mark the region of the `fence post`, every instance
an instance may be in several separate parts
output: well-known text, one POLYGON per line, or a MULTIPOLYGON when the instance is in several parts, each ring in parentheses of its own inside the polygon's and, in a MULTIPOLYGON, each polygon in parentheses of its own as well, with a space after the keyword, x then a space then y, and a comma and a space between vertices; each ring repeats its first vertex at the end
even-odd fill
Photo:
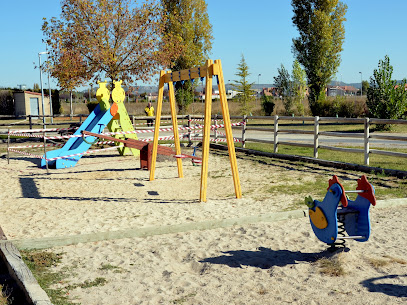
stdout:
POLYGON ((318 154, 319 140, 319 116, 315 116, 314 121, 314 158, 318 158, 318 154))
POLYGON ((135 116, 134 115, 130 116, 132 117, 132 124, 135 129, 135 116))
POLYGON ((82 114, 80 114, 79 117, 79 121, 82 125, 82 114))
POLYGON ((369 165, 369 159, 370 147, 369 142, 370 132, 369 127, 370 129, 370 120, 369 118, 365 118, 364 127, 364 163, 365 165, 369 165))
POLYGON ((187 118, 188 122, 187 124, 188 128, 188 141, 190 146, 192 145, 191 134, 191 116, 189 113, 187 118))
POLYGON ((243 118, 242 134, 242 148, 245 148, 245 135, 246 131, 247 115, 244 115, 243 118))
POLYGON ((43 131, 43 138, 44 150, 44 154, 45 162, 46 166, 47 174, 49 174, 49 170, 47 157, 46 152, 47 154, 46 147, 46 133, 47 132, 43 131))
POLYGON ((29 115, 29 125, 30 127, 28 128, 32 129, 32 117, 33 116, 29 115))
POLYGON ((10 161, 9 163, 10 158, 10 150, 9 152, 10 144, 10 129, 8 129, 8 133, 7 144, 7 160, 9 165, 10 161))
POLYGON ((217 120, 218 116, 219 115, 215 114, 214 119, 214 126, 215 124, 214 131, 214 136, 215 142, 216 144, 217 136, 217 129, 216 124, 217 126, 217 120))
POLYGON ((274 120, 274 153, 277 153, 278 151, 278 119, 279 119, 278 115, 275 115, 274 120))

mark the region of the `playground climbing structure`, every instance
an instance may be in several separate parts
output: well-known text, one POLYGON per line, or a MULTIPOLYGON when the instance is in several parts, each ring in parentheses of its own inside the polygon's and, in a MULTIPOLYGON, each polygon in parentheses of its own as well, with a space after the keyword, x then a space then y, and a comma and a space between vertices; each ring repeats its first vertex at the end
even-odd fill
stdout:
MULTIPOLYGON (((108 124, 107 127, 110 132, 118 133, 122 131, 126 132, 130 132, 135 131, 130 118, 124 104, 125 96, 125 90, 121 87, 122 81, 114 81, 114 88, 112 91, 112 98, 113 102, 117 104, 118 110, 116 114, 108 124)), ((139 150, 132 148, 120 146, 118 149, 120 155, 123 155, 131 153, 135 156, 139 156, 139 150)), ((133 133, 129 133, 125 135, 123 134, 118 134, 114 135, 115 138, 120 139, 124 139, 128 138, 138 140, 137 134, 133 133)), ((116 141, 116 145, 119 145, 120 143, 116 141)))
MULTIPOLYGON (((96 96, 99 103, 88 117, 76 131, 73 136, 66 143, 62 148, 48 152, 43 157, 41 163, 42 168, 47 166, 46 161, 49 167, 58 169, 62 168, 73 167, 91 146, 96 138, 88 138, 87 140, 82 137, 82 132, 85 131, 97 134, 101 134, 106 126, 112 132, 122 131, 127 132, 135 132, 123 103, 125 95, 124 89, 121 86, 121 81, 114 82, 115 87, 112 93, 113 103, 110 107, 110 92, 106 86, 108 82, 98 82, 99 86, 96 96)), ((136 156, 139 152, 135 148, 121 147, 117 147, 118 151, 122 155, 130 151, 136 156)), ((136 140, 138 135, 129 133, 125 135, 121 134, 115 135, 116 138, 124 139, 125 136, 136 140)), ((118 145, 119 141, 114 143, 118 145)))

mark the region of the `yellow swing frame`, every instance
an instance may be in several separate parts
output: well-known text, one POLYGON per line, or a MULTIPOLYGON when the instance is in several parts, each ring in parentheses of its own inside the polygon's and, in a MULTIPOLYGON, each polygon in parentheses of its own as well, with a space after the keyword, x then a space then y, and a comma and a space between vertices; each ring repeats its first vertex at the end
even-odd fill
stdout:
MULTIPOLYGON (((176 154, 180 155, 181 153, 175 101, 174 82, 189 80, 206 77, 205 109, 204 122, 204 130, 202 146, 202 162, 201 173, 200 202, 207 202, 207 189, 208 163, 210 143, 210 131, 212 103, 212 92, 213 76, 217 76, 222 113, 223 117, 230 162, 236 198, 240 199, 242 196, 240 182, 237 165, 229 112, 226 96, 225 84, 220 60, 208 60, 204 66, 173 72, 167 72, 163 70, 160 73, 158 96, 153 145, 150 175, 150 181, 154 181, 156 164, 158 141, 163 99, 164 86, 167 82, 169 86, 169 98, 176 154)), ((182 160, 177 157, 178 177, 183 178, 182 160)))

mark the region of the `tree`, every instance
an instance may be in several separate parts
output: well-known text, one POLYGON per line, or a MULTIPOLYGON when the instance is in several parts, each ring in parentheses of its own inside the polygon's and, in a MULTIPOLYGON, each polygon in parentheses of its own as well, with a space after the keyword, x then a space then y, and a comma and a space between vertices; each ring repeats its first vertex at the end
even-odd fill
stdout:
POLYGON ((284 66, 285 65, 281 64, 280 68, 277 68, 278 74, 276 77, 274 77, 275 86, 277 89, 279 96, 284 97, 289 96, 290 94, 290 90, 291 86, 290 82, 290 75, 288 71, 284 66))
POLYGON ((362 83, 362 92, 360 92, 364 95, 366 95, 368 90, 370 86, 369 82, 365 80, 363 80, 362 83))
POLYGON ((203 65, 208 56, 212 48, 212 28, 207 11, 207 5, 205 0, 162 0, 162 4, 166 18, 164 35, 169 35, 177 38, 178 44, 181 48, 180 54, 171 60, 171 69, 178 71, 200 65, 203 65))
POLYGON ((282 98, 283 104, 287 114, 289 114, 293 105, 293 97, 292 99, 293 91, 292 93, 293 86, 290 75, 288 71, 284 66, 285 65, 281 64, 281 67, 276 70, 278 70, 278 74, 275 78, 274 76, 275 85, 278 91, 279 96, 282 98))
POLYGON ((296 59, 293 64, 292 77, 292 87, 293 99, 294 99, 293 103, 297 108, 298 112, 302 115, 304 115, 304 107, 303 103, 302 103, 305 97, 306 93, 307 84, 306 83, 306 76, 305 71, 301 68, 300 64, 296 59))
MULTIPOLYGON (((212 46, 212 28, 207 11, 207 5, 205 0, 161 0, 166 19, 163 35, 168 35, 177 39, 180 50, 179 56, 172 59, 170 66, 172 70, 177 71, 187 69, 196 66, 203 65, 208 56, 212 46)), ((194 100, 194 91, 195 87, 191 81, 185 81, 176 83, 176 98, 179 110, 182 113, 187 111, 188 107, 194 100)))
POLYGON ((53 66, 51 70, 51 75, 58 80, 58 84, 61 89, 69 91, 70 95, 70 116, 73 117, 73 108, 72 93, 74 89, 85 83, 85 81, 89 79, 89 75, 87 73, 86 64, 83 59, 81 55, 77 52, 75 52, 75 49, 67 43, 64 47, 60 52, 59 57, 54 58, 53 66))
POLYGON ((49 21, 44 20, 42 29, 50 51, 47 63, 53 77, 57 78, 62 86, 66 88, 72 88, 72 84, 66 85, 65 75, 75 83, 82 83, 91 79, 96 80, 104 76, 112 80, 121 79, 131 82, 136 80, 149 81, 152 75, 157 73, 159 67, 168 66, 173 58, 179 54, 179 48, 174 38, 169 34, 163 35, 165 18, 162 13, 162 8, 152 0, 144 0, 138 7, 133 0, 61 0, 62 11, 60 19, 53 18, 49 21), (70 63, 77 61, 77 65, 73 68, 70 63))
POLYGON ((239 77, 239 80, 234 80, 232 85, 234 89, 238 92, 237 98, 241 105, 241 114, 247 115, 251 113, 252 105, 254 100, 253 91, 252 87, 254 83, 249 83, 248 80, 249 72, 249 68, 246 62, 243 53, 240 62, 237 69, 239 71, 235 75, 239 77))
MULTIPOLYGON (((370 79, 370 86, 367 92, 367 105, 371 116, 383 119, 401 119, 407 110, 407 96, 406 85, 407 81, 405 78, 399 85, 396 80, 392 80, 393 67, 390 63, 390 58, 386 55, 384 60, 379 60, 378 69, 374 70, 373 75, 370 79)), ((385 130, 391 126, 379 125, 378 127, 385 130)))
POLYGON ((293 39, 293 45, 292 49, 295 57, 304 68, 307 76, 308 84, 310 91, 309 98, 309 102, 312 113, 316 115, 315 110, 317 101, 325 98, 325 90, 327 85, 338 69, 341 59, 340 54, 345 36, 344 21, 346 21, 345 15, 347 10, 347 6, 338 0, 292 0, 292 4, 294 15, 292 19, 299 32, 299 37, 293 39))
POLYGON ((293 106, 295 106, 300 114, 304 115, 304 107, 302 103, 303 99, 305 98, 306 88, 305 71, 301 67, 299 62, 296 59, 293 64, 293 68, 291 76, 287 69, 286 69, 282 63, 281 66, 278 70, 278 75, 274 77, 275 85, 278 91, 278 93, 283 100, 283 104, 285 108, 287 114, 291 114, 293 106))

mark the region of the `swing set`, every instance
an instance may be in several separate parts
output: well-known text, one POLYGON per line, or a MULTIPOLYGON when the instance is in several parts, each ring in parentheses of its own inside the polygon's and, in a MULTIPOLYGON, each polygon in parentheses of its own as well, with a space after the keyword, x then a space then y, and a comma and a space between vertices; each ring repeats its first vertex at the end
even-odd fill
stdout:
POLYGON ((149 180, 152 181, 155 179, 155 174, 157 154, 159 149, 158 142, 163 99, 164 87, 168 83, 169 91, 169 98, 175 147, 175 151, 177 160, 178 177, 183 179, 182 157, 178 129, 174 83, 177 82, 183 82, 187 80, 206 79, 205 107, 203 136, 202 147, 202 160, 200 190, 200 202, 207 202, 207 189, 208 163, 210 143, 210 132, 212 101, 212 88, 214 75, 217 79, 221 106, 225 129, 230 162, 236 198, 242 198, 239 176, 237 167, 236 156, 226 95, 225 85, 222 68, 220 60, 207 60, 206 65, 185 70, 168 72, 163 70, 160 72, 158 98, 152 151, 150 175, 149 180))

